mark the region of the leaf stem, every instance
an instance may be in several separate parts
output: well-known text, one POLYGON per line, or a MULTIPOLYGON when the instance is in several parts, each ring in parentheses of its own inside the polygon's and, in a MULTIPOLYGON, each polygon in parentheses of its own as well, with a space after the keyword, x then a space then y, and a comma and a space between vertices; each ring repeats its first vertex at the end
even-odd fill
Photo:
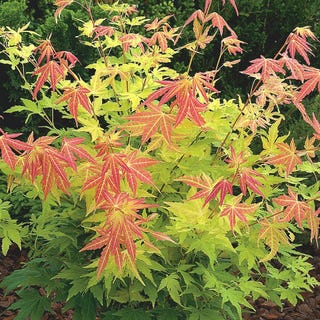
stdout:
MULTIPOLYGON (((228 132, 218 148, 216 152, 217 155, 220 155, 223 148, 227 140, 230 136, 234 129, 237 123, 241 117, 243 112, 249 104, 252 98, 262 82, 262 81, 260 78, 258 82, 256 82, 256 83, 251 90, 247 98, 238 115, 234 121, 231 126, 231 130, 228 132)), ((274 59, 275 59, 279 56, 286 46, 288 42, 288 37, 282 46, 278 51, 273 58, 274 59)))
MULTIPOLYGON (((180 163, 184 158, 186 155, 185 153, 181 155, 178 159, 176 163, 172 169, 171 170, 169 175, 171 176, 173 172, 174 172, 176 168, 177 169, 180 163)), ((189 147, 191 147, 198 139, 202 133, 204 131, 200 131, 193 140, 188 146, 189 147)), ((159 193, 161 193, 166 184, 167 183, 164 183, 159 190, 159 193)))

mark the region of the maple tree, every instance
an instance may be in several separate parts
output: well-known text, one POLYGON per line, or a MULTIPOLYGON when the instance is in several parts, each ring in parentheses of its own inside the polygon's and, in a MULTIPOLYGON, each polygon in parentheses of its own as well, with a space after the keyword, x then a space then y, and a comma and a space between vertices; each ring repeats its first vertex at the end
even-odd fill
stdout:
MULTIPOLYGON (((292 231, 310 229, 310 241, 318 239, 319 217, 319 166, 316 160, 319 154, 320 126, 316 114, 310 115, 304 104, 304 99, 315 90, 319 90, 319 70, 311 66, 309 56, 313 55, 311 41, 318 41, 308 26, 296 28, 288 37, 276 55, 269 58, 259 55, 242 74, 253 78, 252 90, 245 99, 220 100, 219 75, 220 69, 232 67, 241 60, 223 61, 226 53, 237 56, 243 52, 244 43, 219 13, 211 11, 212 0, 206 0, 203 10, 194 11, 181 28, 171 28, 171 15, 151 21, 137 15, 137 7, 123 3, 98 4, 105 18, 96 18, 88 1, 56 1, 55 15, 56 22, 67 6, 80 4, 88 17, 79 30, 81 42, 98 50, 99 58, 86 67, 90 70, 90 79, 82 80, 74 70, 82 64, 72 52, 55 50, 49 38, 40 42, 30 50, 27 60, 20 52, 24 46, 22 37, 28 26, 19 30, 17 40, 11 42, 12 30, 3 28, 1 35, 8 64, 15 57, 22 66, 19 70, 30 93, 30 99, 22 100, 23 105, 11 108, 7 112, 22 111, 40 116, 45 123, 46 135, 35 138, 33 133, 24 139, 21 133, 8 133, 0 129, 1 170, 8 176, 8 190, 12 192, 20 186, 41 201, 42 211, 31 216, 30 229, 49 251, 56 250, 55 241, 61 245, 61 252, 53 251, 61 259, 49 281, 59 280, 67 291, 66 299, 75 303, 90 294, 102 305, 142 302, 155 308, 168 300, 166 293, 184 315, 198 319, 193 309, 209 308, 222 318, 241 319, 242 306, 251 307, 245 298, 262 296, 278 302, 286 294, 295 302, 301 291, 318 283, 310 276, 296 271, 309 266, 305 260, 295 272, 304 284, 289 285, 296 277, 284 277, 285 284, 271 282, 274 259, 285 269, 301 254, 294 249, 292 231), (305 137, 304 148, 297 147, 295 141, 279 134, 280 123, 286 119, 281 110, 283 106, 297 108, 305 122, 314 130, 313 137, 305 137), (192 72, 192 65, 201 51, 214 41, 220 41, 220 50, 215 65, 202 72, 192 72), (174 55, 186 51, 191 60, 180 75, 168 65, 174 55), (192 25, 194 37, 189 43, 180 45, 181 33, 192 25), (55 118, 58 113, 61 118, 73 119, 74 127, 58 128, 55 118), (31 63, 34 68, 30 84, 23 70, 26 63, 31 63), (243 290, 242 282, 249 280, 256 285, 250 291, 243 290), (60 225, 67 225, 75 234, 68 234, 60 225), (302 175, 309 173, 313 176, 306 182, 302 175)), ((12 228, 13 237, 5 236, 5 248, 11 241, 20 244, 16 229, 12 228)), ((239 14, 236 2, 230 0, 229 5, 239 14)))

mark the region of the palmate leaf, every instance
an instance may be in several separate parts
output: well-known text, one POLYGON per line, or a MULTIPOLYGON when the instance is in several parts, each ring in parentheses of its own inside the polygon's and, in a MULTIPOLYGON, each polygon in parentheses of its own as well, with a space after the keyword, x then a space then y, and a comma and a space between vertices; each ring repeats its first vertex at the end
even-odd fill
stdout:
POLYGON ((64 78, 64 67, 58 64, 58 62, 51 60, 42 66, 37 68, 34 72, 33 74, 38 76, 32 97, 34 99, 36 98, 39 91, 46 81, 50 78, 51 87, 53 91, 55 91, 56 85, 59 80, 64 78))
POLYGON ((35 288, 31 288, 27 290, 23 290, 20 294, 19 292, 20 299, 11 305, 10 308, 14 310, 19 309, 18 315, 14 318, 18 320, 33 319, 41 319, 43 315, 46 311, 51 311, 50 300, 48 297, 40 295, 38 290, 34 289, 35 288))
POLYGON ((228 24, 223 17, 216 12, 213 12, 208 16, 206 20, 211 20, 211 22, 212 26, 218 28, 221 36, 223 33, 223 29, 225 28, 229 30, 232 35, 235 35, 235 33, 231 27, 228 24))
POLYGON ((306 37, 303 37, 296 33, 291 33, 288 38, 287 41, 288 42, 286 51, 289 53, 290 57, 294 59, 297 52, 303 58, 308 65, 310 65, 310 61, 308 56, 309 54, 313 55, 312 52, 311 48, 306 39, 306 37))
POLYGON ((247 219, 246 219, 245 215, 248 214, 255 212, 258 208, 260 204, 251 204, 249 205, 245 203, 240 203, 241 200, 243 195, 241 194, 239 195, 233 199, 233 203, 232 205, 228 204, 224 204, 224 208, 220 214, 220 216, 229 216, 229 221, 231 229, 234 233, 234 229, 236 222, 236 217, 245 223, 247 223, 247 219))
POLYGON ((246 162, 247 160, 244 159, 244 156, 243 151, 242 151, 237 154, 232 145, 230 148, 231 154, 228 159, 225 160, 229 165, 230 168, 236 168, 238 169, 240 165, 246 162))
POLYGON ((109 260, 110 256, 114 257, 117 266, 121 271, 123 264, 123 259, 122 248, 126 248, 132 263, 135 264, 136 252, 135 239, 144 240, 144 243, 154 247, 154 246, 145 239, 145 233, 150 231, 140 225, 147 223, 148 219, 138 214, 138 210, 146 208, 154 207, 154 205, 145 203, 143 199, 139 199, 131 198, 127 193, 120 193, 113 195, 104 192, 104 202, 100 207, 106 211, 106 221, 103 227, 98 229, 97 232, 99 236, 90 242, 79 251, 92 250, 96 250, 102 248, 101 256, 99 260, 97 272, 97 277, 99 277, 105 268, 109 260))
POLYGON ((145 41, 149 46, 153 46, 156 44, 158 44, 159 45, 162 52, 164 52, 167 50, 168 46, 168 41, 173 41, 176 34, 177 28, 171 28, 165 25, 162 27, 162 31, 158 31, 154 32, 150 39, 146 39, 146 41, 145 41))
POLYGON ((241 72, 252 76, 253 75, 258 73, 261 74, 261 80, 264 81, 271 75, 275 75, 277 72, 283 74, 284 76, 286 72, 283 68, 283 61, 281 60, 276 60, 268 58, 263 57, 261 54, 260 58, 255 59, 249 62, 253 65, 251 65, 245 70, 241 72))
POLYGON ((83 194, 86 190, 94 189, 95 193, 94 194, 96 205, 97 207, 103 201, 105 192, 109 192, 120 193, 120 180, 119 171, 115 168, 117 175, 114 176, 110 167, 108 163, 105 164, 101 163, 97 163, 90 166, 89 170, 89 174, 83 185, 81 192, 83 194))
POLYGON ((17 150, 22 151, 29 149, 29 147, 25 142, 15 139, 21 135, 21 133, 17 133, 9 134, 5 132, 0 128, 0 133, 2 134, 0 137, 0 144, 1 156, 4 162, 6 162, 13 171, 15 169, 16 161, 16 156, 13 150, 17 150))
POLYGON ((181 305, 181 300, 180 296, 182 291, 179 281, 179 277, 178 274, 174 273, 173 273, 171 274, 170 274, 165 278, 161 280, 158 290, 159 291, 165 288, 167 288, 169 294, 173 301, 180 305, 181 305))
POLYGON ((70 68, 74 67, 75 65, 79 60, 74 54, 68 51, 60 51, 55 54, 55 58, 59 59, 60 63, 63 64, 69 65, 70 68))
POLYGON ((300 101, 305 97, 308 95, 316 88, 318 89, 318 92, 320 92, 320 70, 316 68, 312 67, 305 67, 304 69, 303 76, 306 81, 303 83, 296 97, 297 100, 300 101))
POLYGON ((308 226, 310 230, 310 241, 312 241, 314 239, 318 246, 319 230, 320 219, 318 216, 320 212, 320 209, 318 209, 318 214, 316 211, 316 213, 311 210, 306 211, 305 214, 305 218, 307 222, 308 226))
POLYGON ((182 76, 175 80, 171 80, 159 81, 159 82, 163 87, 157 90, 148 97, 145 103, 148 104, 152 102, 157 98, 161 97, 158 105, 159 107, 164 104, 168 102, 173 98, 174 100, 171 105, 171 107, 178 106, 178 110, 175 125, 176 127, 188 115, 188 111, 191 115, 190 116, 195 123, 200 126, 204 125, 204 120, 199 113, 200 111, 204 111, 206 105, 197 100, 192 89, 190 80, 183 76, 182 76))
POLYGON ((36 177, 42 175, 42 179, 41 183, 45 199, 53 187, 56 187, 64 192, 68 194, 67 190, 70 185, 65 169, 68 164, 62 153, 50 145, 57 137, 52 137, 44 136, 34 140, 32 133, 27 140, 28 148, 21 157, 23 165, 22 171, 22 175, 26 175, 33 183, 35 181, 36 177))
POLYGON ((284 64, 286 67, 291 73, 290 79, 297 79, 301 81, 305 80, 304 79, 304 74, 305 66, 301 64, 295 59, 291 58, 285 53, 283 53, 281 58, 280 60, 284 62, 284 64))
POLYGON ((90 101, 88 97, 90 90, 81 86, 79 86, 75 88, 64 88, 64 92, 62 96, 57 100, 54 102, 57 104, 66 101, 71 114, 74 118, 77 124, 78 111, 79 104, 80 105, 90 114, 92 114, 92 110, 90 105, 90 101))
POLYGON ((147 39, 144 37, 138 34, 131 33, 125 34, 118 39, 121 41, 123 50, 126 54, 132 46, 134 48, 138 46, 141 50, 142 52, 146 51, 144 49, 143 43, 146 42, 147 39))
POLYGON ((150 23, 144 25, 146 26, 144 26, 146 30, 146 31, 150 31, 159 29, 162 25, 168 25, 168 20, 174 15, 170 15, 163 17, 160 21, 158 17, 157 17, 150 23))
POLYGON ((81 138, 63 138, 61 152, 64 157, 65 161, 67 162, 70 167, 77 171, 77 168, 75 155, 81 159, 86 159, 92 163, 96 163, 93 157, 85 150, 78 145, 82 143, 83 143, 85 139, 81 138))
POLYGON ((260 262, 265 262, 270 260, 277 254, 280 244, 289 245, 289 241, 285 231, 287 227, 284 223, 279 222, 275 220, 269 221, 271 220, 264 219, 259 222, 261 228, 259 232, 258 240, 264 240, 267 246, 271 249, 270 253, 260 260, 260 262))
POLYGON ((219 205, 222 205, 227 193, 233 194, 232 186, 233 186, 231 182, 226 179, 220 180, 214 183, 210 177, 204 174, 200 177, 192 177, 186 176, 176 179, 177 181, 181 181, 189 185, 203 190, 198 191, 195 195, 193 195, 190 199, 206 198, 205 199, 203 207, 204 206, 217 196, 220 193, 219 205))
POLYGON ((277 143, 276 145, 278 149, 280 152, 278 155, 270 157, 267 162, 268 163, 276 165, 281 165, 285 166, 286 177, 287 177, 294 171, 297 164, 301 164, 302 162, 301 158, 300 157, 297 153, 296 151, 296 147, 293 139, 292 139, 289 146, 287 143, 277 143))
POLYGON ((201 177, 184 176, 177 179, 175 180, 183 182, 190 186, 195 187, 202 190, 197 192, 195 195, 193 195, 191 199, 205 198, 207 200, 212 190, 214 184, 211 178, 205 174, 203 173, 201 177))
POLYGON ((110 26, 106 26, 101 25, 94 27, 94 33, 96 34, 94 38, 94 40, 95 40, 100 37, 106 36, 110 37, 114 34, 115 30, 115 28, 110 26))
POLYGON ((124 175, 128 182, 131 189, 134 194, 136 193, 137 185, 137 180, 148 184, 153 186, 157 188, 153 183, 151 174, 143 168, 151 166, 159 162, 153 159, 142 157, 137 157, 138 151, 133 151, 127 155, 125 160, 126 166, 124 169, 124 175))
POLYGON ((149 105, 155 100, 160 99, 158 106, 159 107, 167 103, 172 100, 170 107, 172 108, 177 105, 178 109, 175 121, 175 126, 178 126, 186 117, 190 119, 199 126, 203 126, 205 122, 200 113, 205 110, 208 100, 207 94, 205 88, 214 92, 218 92, 210 82, 216 74, 208 72, 206 73, 198 73, 191 77, 186 76, 188 75, 183 75, 173 80, 167 80, 159 81, 157 82, 163 86, 150 95, 142 105, 149 105), (204 103, 199 100, 200 98, 206 102, 204 103))
POLYGON ((240 172, 238 176, 238 177, 240 188, 243 194, 246 195, 247 189, 247 187, 256 193, 264 197, 263 193, 262 192, 259 188, 263 186, 261 182, 256 179, 255 176, 257 177, 264 178, 264 176, 256 171, 252 169, 245 167, 243 167, 240 172))
POLYGON ((126 155, 123 153, 109 153, 103 156, 103 164, 102 173, 105 173, 110 172, 110 176, 115 187, 116 192, 120 191, 120 181, 124 170, 129 170, 127 164, 125 163, 126 155))
POLYGON ((169 145, 171 145, 171 138, 173 125, 175 121, 175 116, 164 112, 161 107, 152 104, 148 104, 148 111, 144 111, 136 112, 132 115, 125 118, 130 121, 122 126, 122 127, 130 131, 133 136, 138 135, 142 135, 142 144, 148 141, 156 132, 160 131, 169 145))
POLYGON ((35 53, 39 51, 40 53, 40 55, 37 61, 37 67, 39 67, 44 58, 46 58, 46 62, 49 62, 54 55, 55 55, 55 51, 50 40, 51 39, 47 39, 42 41, 41 42, 34 50, 35 53))
POLYGON ((273 200, 275 203, 284 207, 285 207, 283 215, 283 218, 279 221, 284 221, 289 222, 293 217, 296 220, 299 227, 302 228, 302 222, 305 218, 306 214, 310 211, 314 212, 307 202, 298 200, 298 194, 292 191, 290 187, 289 186, 288 191, 289 196, 287 195, 282 195, 275 198, 273 200))

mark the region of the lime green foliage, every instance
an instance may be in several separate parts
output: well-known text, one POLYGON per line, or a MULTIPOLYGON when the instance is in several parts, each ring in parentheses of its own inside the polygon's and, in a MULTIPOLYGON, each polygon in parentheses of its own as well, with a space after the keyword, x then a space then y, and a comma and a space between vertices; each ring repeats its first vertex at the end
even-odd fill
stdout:
MULTIPOLYGON (((152 20, 140 15, 135 7, 122 3, 89 5, 87 1, 81 1, 82 7, 72 1, 56 2, 57 10, 54 17, 43 25, 42 30, 63 30, 68 26, 59 20, 78 17, 79 35, 74 39, 88 48, 89 63, 63 48, 63 39, 57 45, 48 38, 34 43, 24 41, 37 36, 25 25, 16 30, 6 27, 1 28, 4 62, 22 77, 26 94, 20 103, 7 109, 5 115, 25 114, 25 122, 38 121, 41 131, 22 135, 0 131, 1 169, 8 181, 8 190, 13 196, 24 191, 29 204, 29 212, 19 219, 27 231, 8 214, 10 205, 6 200, 0 203, 2 250, 5 255, 11 242, 28 247, 31 260, 22 269, 14 272, 2 282, 7 291, 18 289, 19 300, 11 307, 19 310, 19 318, 40 319, 53 302, 66 302, 65 309, 74 308, 74 319, 95 319, 96 313, 108 319, 161 319, 242 319, 242 313, 254 311, 248 300, 262 297, 280 304, 284 298, 295 304, 304 290, 310 290, 319 283, 308 274, 311 269, 306 256, 297 251, 294 234, 303 229, 310 229, 310 240, 318 242, 319 166, 317 162, 320 130, 317 118, 302 100, 313 88, 306 87, 313 70, 307 64, 308 45, 296 48, 292 38, 297 36, 301 43, 316 39, 308 27, 296 29, 286 40, 278 55, 273 58, 258 57, 243 73, 253 78, 253 85, 246 101, 235 94, 231 99, 219 99, 219 71, 231 68, 236 64, 244 44, 237 37, 233 28, 210 5, 212 1, 206 0, 202 11, 193 12, 183 28, 171 27, 172 16, 152 20), (290 103, 310 128, 309 138, 303 135, 299 146, 285 129, 283 111, 290 103), (214 66, 195 73, 199 55, 213 41, 220 42, 222 48, 215 57, 214 66), (181 54, 187 57, 187 66, 173 67, 173 59, 181 54), (294 58, 298 51, 306 65, 294 58), (183 38, 184 29, 189 31, 190 39, 183 38), (26 72, 31 63, 33 70, 31 75, 26 72), (36 287, 41 287, 45 294, 38 294, 36 287)), ((233 10, 235 1, 227 1, 225 10, 233 10)), ((170 0, 167 5, 174 9, 170 0)))
POLYGON ((2 254, 6 255, 11 244, 14 243, 21 249, 21 226, 17 224, 17 221, 11 218, 9 213, 8 211, 10 207, 10 203, 6 201, 4 203, 1 199, 0 202, 0 237, 2 240, 1 248, 2 252, 2 254))

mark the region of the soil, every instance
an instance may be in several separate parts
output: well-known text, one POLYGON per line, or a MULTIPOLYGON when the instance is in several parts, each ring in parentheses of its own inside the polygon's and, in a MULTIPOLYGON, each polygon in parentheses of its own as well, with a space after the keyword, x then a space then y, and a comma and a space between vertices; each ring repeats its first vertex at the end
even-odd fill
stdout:
MULTIPOLYGON (((320 320, 320 287, 315 287, 313 291, 302 293, 304 300, 299 302, 295 307, 288 302, 284 302, 282 309, 275 304, 271 302, 261 298, 256 301, 248 301, 253 305, 256 310, 254 313, 246 314, 244 316, 244 320, 320 320)), ((13 271, 20 268, 23 263, 27 261, 27 252, 14 247, 13 246, 5 257, 0 254, 0 283, 2 279, 13 271)), ((7 308, 18 299, 14 292, 10 292, 8 295, 4 295, 4 290, 0 288, 0 320, 13 320, 17 313, 7 308)), ((42 320, 72 320, 72 310, 61 312, 63 305, 56 303, 52 305, 53 313, 45 315, 42 320)), ((305 247, 303 251, 311 255, 310 261, 315 269, 310 272, 320 282, 320 250, 312 247, 305 247)))

